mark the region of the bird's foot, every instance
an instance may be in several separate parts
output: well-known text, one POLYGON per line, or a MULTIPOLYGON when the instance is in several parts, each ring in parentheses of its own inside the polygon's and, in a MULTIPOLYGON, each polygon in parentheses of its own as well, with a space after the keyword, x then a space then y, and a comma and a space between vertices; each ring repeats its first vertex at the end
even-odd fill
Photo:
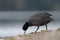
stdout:
POLYGON ((48 30, 45 31, 48 32, 48 30))
POLYGON ((29 34, 34 34, 38 32, 32 32, 29 34))
POLYGON ((29 33, 31 34, 35 33, 33 32, 29 33))

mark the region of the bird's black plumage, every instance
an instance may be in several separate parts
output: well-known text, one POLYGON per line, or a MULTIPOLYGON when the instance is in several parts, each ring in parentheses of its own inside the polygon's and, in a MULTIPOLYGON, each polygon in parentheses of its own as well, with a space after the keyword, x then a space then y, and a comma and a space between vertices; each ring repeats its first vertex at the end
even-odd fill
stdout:
POLYGON ((25 31, 27 30, 29 26, 37 26, 38 27, 36 31, 35 31, 36 33, 39 28, 39 26, 41 26, 46 25, 46 29, 47 31, 47 24, 53 20, 50 16, 52 16, 52 15, 46 12, 42 13, 39 13, 30 17, 28 21, 23 25, 22 29, 25 31))
POLYGON ((28 22, 26 22, 23 26, 22 28, 25 32, 27 30, 29 26, 30 26, 28 22))

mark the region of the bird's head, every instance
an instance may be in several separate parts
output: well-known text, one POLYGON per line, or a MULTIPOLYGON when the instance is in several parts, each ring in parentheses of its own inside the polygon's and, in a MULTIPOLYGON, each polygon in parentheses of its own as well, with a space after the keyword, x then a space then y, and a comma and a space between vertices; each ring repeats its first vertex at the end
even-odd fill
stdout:
POLYGON ((26 22, 23 26, 22 28, 25 32, 27 30, 29 26, 30 26, 28 22, 26 22))

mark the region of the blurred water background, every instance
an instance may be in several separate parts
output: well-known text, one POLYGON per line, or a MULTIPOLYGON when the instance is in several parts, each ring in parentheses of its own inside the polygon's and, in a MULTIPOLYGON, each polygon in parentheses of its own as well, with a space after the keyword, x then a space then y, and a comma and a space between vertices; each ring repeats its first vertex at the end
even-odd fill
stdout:
MULTIPOLYGON (((59 13, 60 9, 60 0, 0 0, 0 37, 10 36, 14 36, 20 34, 22 35, 23 33, 22 27, 27 20, 28 20, 30 16, 35 15, 33 14, 45 11, 46 13, 46 11, 52 14, 53 16, 51 17, 55 20, 53 21, 52 22, 48 24, 48 30, 53 30, 57 28, 60 28, 60 11, 59 13)), ((35 31, 37 27, 33 26, 35 27, 31 27, 27 30, 26 34, 27 32, 27 34, 35 31)), ((41 29, 45 30, 45 27, 43 26, 41 28, 40 26, 39 32, 41 29)))
POLYGON ((20 11, 18 10, 22 11, 23 9, 24 11, 28 10, 26 11, 30 10, 28 11, 35 10, 37 11, 40 10, 44 11, 42 10, 47 11, 49 10, 50 11, 56 10, 60 10, 60 0, 0 0, 0 11, 20 11))
MULTIPOLYGON (((0 37, 10 36, 14 36, 19 35, 17 34, 23 35, 23 32, 22 27, 24 24, 29 18, 31 16, 37 13, 42 12, 44 11, 41 11, 0 11, 0 37)), ((58 11, 45 11, 46 12, 47 12, 53 15, 52 18, 55 20, 51 22, 48 24, 48 30, 54 30, 58 28, 60 28, 60 12, 58 11)), ((36 26, 32 27, 28 27, 30 28, 26 31, 26 34, 28 34, 35 31, 37 28, 36 26)), ((41 26, 39 30, 39 31, 44 30, 45 30, 45 26, 41 26)))

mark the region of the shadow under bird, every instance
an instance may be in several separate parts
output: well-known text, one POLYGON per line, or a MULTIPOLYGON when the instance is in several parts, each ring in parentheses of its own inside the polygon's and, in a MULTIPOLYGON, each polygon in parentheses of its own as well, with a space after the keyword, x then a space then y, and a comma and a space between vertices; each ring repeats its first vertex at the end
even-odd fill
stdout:
POLYGON ((46 12, 42 12, 44 13, 38 13, 30 17, 28 21, 26 22, 25 23, 22 28, 24 31, 25 34, 26 32, 26 31, 29 27, 33 26, 37 26, 37 28, 35 32, 36 33, 38 31, 39 27, 45 25, 46 27, 46 31, 48 31, 47 28, 47 24, 52 21, 54 20, 51 18, 52 15, 46 12))

